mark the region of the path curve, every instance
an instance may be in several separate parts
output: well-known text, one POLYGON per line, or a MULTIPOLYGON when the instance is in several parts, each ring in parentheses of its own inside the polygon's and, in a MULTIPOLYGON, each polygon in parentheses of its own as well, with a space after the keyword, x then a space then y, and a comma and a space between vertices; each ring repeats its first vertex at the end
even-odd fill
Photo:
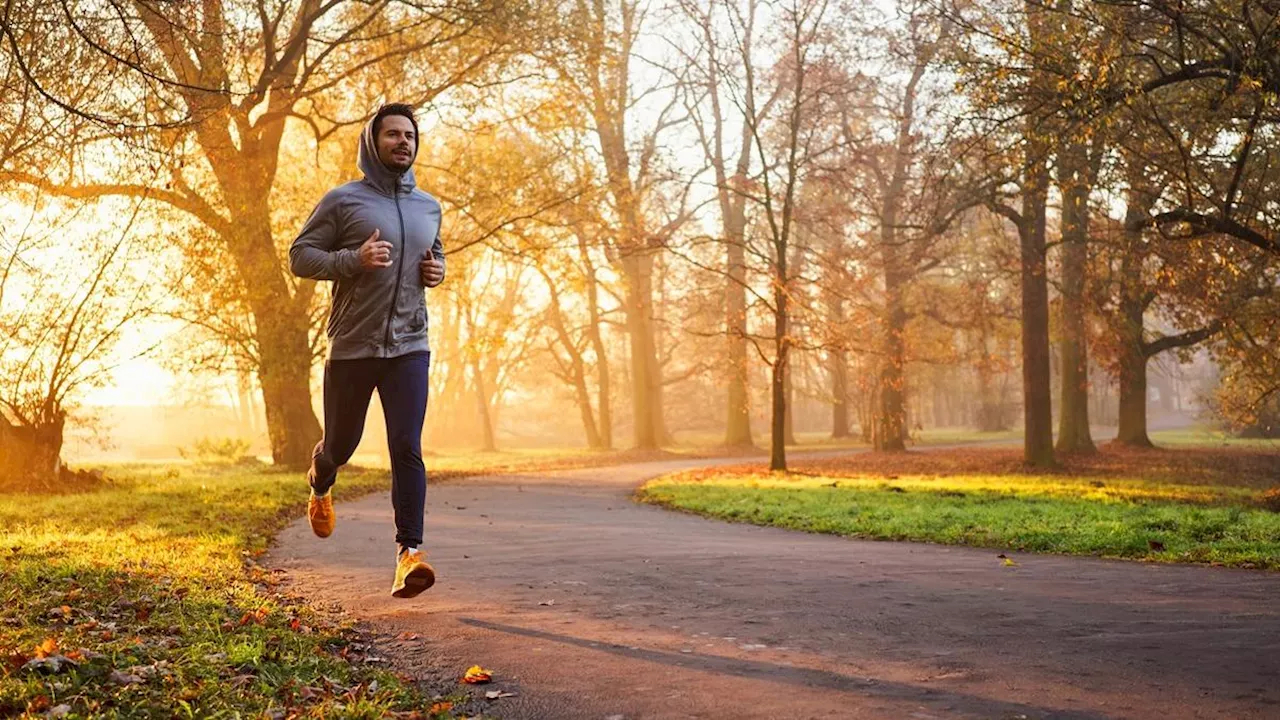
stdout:
POLYGON ((398 666, 457 673, 476 662, 494 671, 500 688, 518 693, 488 706, 493 717, 546 719, 729 718, 1280 718, 1280 573, 1015 554, 1016 567, 1005 567, 994 550, 855 540, 726 523, 634 504, 632 489, 651 476, 715 463, 696 459, 479 479, 432 486, 428 492, 427 546, 440 579, 436 587, 414 601, 389 597, 393 557, 391 507, 387 493, 337 505, 338 527, 331 539, 316 539, 301 519, 281 533, 265 562, 286 571, 293 589, 314 602, 335 603, 391 638, 409 632, 419 637, 389 644, 398 666))

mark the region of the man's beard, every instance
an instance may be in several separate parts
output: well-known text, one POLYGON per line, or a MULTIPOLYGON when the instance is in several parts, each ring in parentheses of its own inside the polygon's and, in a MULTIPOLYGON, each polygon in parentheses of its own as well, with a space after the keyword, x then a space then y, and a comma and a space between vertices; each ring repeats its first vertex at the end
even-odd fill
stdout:
POLYGON ((395 151, 391 151, 386 157, 382 159, 383 164, 390 169, 397 172, 403 172, 407 170, 412 166, 414 158, 412 151, 405 155, 397 155, 395 151))

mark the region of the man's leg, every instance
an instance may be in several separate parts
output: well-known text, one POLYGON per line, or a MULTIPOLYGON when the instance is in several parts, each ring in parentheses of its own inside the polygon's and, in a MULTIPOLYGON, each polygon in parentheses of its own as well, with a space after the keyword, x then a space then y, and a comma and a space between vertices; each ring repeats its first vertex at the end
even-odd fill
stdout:
POLYGON ((329 492, 336 479, 338 469, 348 461, 359 443, 373 390, 377 384, 381 360, 373 359, 330 361, 326 363, 323 383, 324 429, 323 438, 317 446, 314 456, 309 481, 316 495, 323 495, 329 492))
POLYGON ((396 529, 396 540, 401 546, 416 547, 422 544, 426 480, 425 468, 421 453, 421 441, 428 395, 428 375, 430 356, 428 352, 419 352, 387 360, 387 365, 378 385, 378 391, 385 415, 392 474, 392 495, 396 529))

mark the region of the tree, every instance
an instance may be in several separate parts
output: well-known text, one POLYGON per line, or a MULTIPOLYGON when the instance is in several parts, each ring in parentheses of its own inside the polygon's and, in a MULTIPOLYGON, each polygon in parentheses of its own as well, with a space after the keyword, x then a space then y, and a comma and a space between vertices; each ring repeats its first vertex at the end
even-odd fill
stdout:
POLYGON ((949 21, 919 4, 909 4, 901 9, 902 28, 891 36, 889 56, 881 78, 872 87, 846 96, 851 102, 876 107, 876 116, 857 125, 851 120, 857 111, 845 110, 842 128, 855 170, 849 174, 850 194, 860 199, 856 212, 869 219, 872 259, 881 274, 883 297, 880 319, 880 384, 877 394, 879 401, 873 441, 877 450, 900 451, 906 450, 908 409, 907 368, 909 359, 908 324, 918 310, 911 306, 913 290, 921 278, 944 261, 937 249, 953 225, 984 198, 963 156, 970 143, 945 122, 945 95, 930 85, 941 58, 949 49, 953 27, 949 21))
POLYGON ((754 94, 757 84, 750 79, 758 70, 740 59, 754 57, 759 1, 698 3, 685 0, 680 7, 695 26, 694 50, 682 58, 691 68, 686 108, 713 174, 725 255, 724 276, 724 334, 726 341, 726 447, 752 446, 747 379, 747 274, 746 241, 748 204, 744 186, 752 167, 754 135, 751 128, 758 125, 780 97, 781 84, 766 98, 743 97, 741 105, 754 108, 758 116, 747 119, 729 117, 736 104, 721 96, 728 90, 727 78, 744 93, 754 94), (728 22, 734 30, 730 41, 717 28, 717 23, 728 22), (734 145, 726 147, 735 124, 738 129, 734 145))
POLYGON ((626 328, 629 341, 635 447, 643 449, 656 449, 666 433, 662 407, 663 387, 655 339, 653 271, 655 259, 669 236, 688 219, 681 210, 664 222, 658 219, 657 199, 660 181, 659 140, 663 133, 680 122, 674 101, 660 108, 651 123, 641 124, 635 116, 637 98, 650 93, 637 90, 632 71, 636 42, 648 17, 650 4, 633 0, 604 1, 566 0, 561 10, 570 21, 537 56, 569 90, 573 98, 589 110, 590 127, 595 133, 608 201, 608 246, 610 261, 624 278, 626 328))
POLYGON ((82 218, 78 212, 66 212, 66 205, 51 207, 31 197, 31 209, 25 221, 4 224, 19 231, 0 235, 0 376, 0 464, 5 470, 0 489, 45 490, 74 485, 77 477, 62 464, 63 434, 70 414, 85 391, 108 383, 112 369, 129 356, 122 342, 131 326, 155 307, 158 301, 147 272, 158 264, 156 256, 136 241, 135 223, 139 215, 139 202, 130 207, 114 203, 126 220, 120 227, 101 229, 79 237, 74 249, 64 242, 82 218))
POLYGON ((97 128, 76 141, 81 158, 95 158, 127 141, 135 146, 134 160, 164 169, 152 179, 127 170, 88 173, 85 163, 65 162, 59 167, 16 173, 17 178, 46 192, 73 198, 123 196, 153 200, 195 218, 212 232, 232 263, 237 297, 252 319, 253 356, 263 393, 274 461, 287 466, 306 466, 319 429, 310 401, 314 283, 294 281, 286 270, 282 252, 290 233, 279 225, 274 198, 287 119, 300 119, 319 144, 345 126, 362 123, 372 112, 372 97, 392 95, 420 106, 460 83, 474 80, 505 48, 489 30, 515 16, 516 8, 485 3, 449 3, 428 9, 411 3, 301 0, 289 3, 213 0, 197 6, 119 0, 103 4, 69 2, 22 19, 22 25, 60 39, 96 67, 116 72, 116 84, 89 93, 44 80, 52 68, 36 54, 22 56, 27 79, 68 114, 93 121, 97 128))

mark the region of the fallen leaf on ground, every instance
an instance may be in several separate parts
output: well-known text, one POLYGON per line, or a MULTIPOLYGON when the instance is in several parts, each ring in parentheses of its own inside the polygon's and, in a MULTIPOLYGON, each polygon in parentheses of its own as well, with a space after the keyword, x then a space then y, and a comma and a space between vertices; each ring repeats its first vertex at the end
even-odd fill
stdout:
POLYGON ((447 712, 453 707, 453 703, 446 701, 434 703, 430 708, 430 713, 435 714, 447 712))
POLYGON ((34 654, 36 658, 44 658, 58 653, 58 645, 56 639, 49 637, 36 646, 34 654))
POLYGON ((129 674, 118 670, 113 670, 107 680, 113 684, 124 686, 139 684, 143 682, 142 678, 136 675, 129 674))
POLYGON ((1013 567, 1018 565, 1018 563, 1011 559, 1007 557, 1003 559, 1002 564, 1007 567, 1013 567))
POLYGON ((485 696, 487 700, 492 700, 516 696, 516 694, 499 690, 495 690, 486 692, 485 696))
POLYGON ((67 657, 60 655, 51 655, 46 657, 32 659, 27 662, 21 667, 26 670, 50 674, 57 674, 76 666, 77 662, 67 657))
POLYGON ((478 665, 472 665, 466 672, 463 678, 463 683, 474 684, 481 684, 490 682, 492 679, 492 673, 478 665))
POLYGON ((419 635, 415 633, 406 631, 398 635, 396 639, 403 640, 415 640, 419 639, 419 635))

